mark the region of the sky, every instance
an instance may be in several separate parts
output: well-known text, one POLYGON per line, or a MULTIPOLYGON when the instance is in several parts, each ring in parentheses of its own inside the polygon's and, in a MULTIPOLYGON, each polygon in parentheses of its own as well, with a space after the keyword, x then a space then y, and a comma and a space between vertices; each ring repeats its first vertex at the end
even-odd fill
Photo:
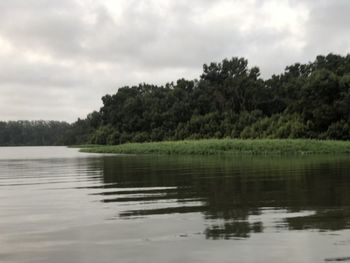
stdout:
POLYGON ((219 62, 224 58, 239 57, 247 58, 250 66, 258 66, 264 78, 283 72, 285 66, 298 62, 306 63, 314 60, 318 54, 334 53, 344 55, 350 52, 349 16, 350 4, 348 0, 171 0, 0 0, 0 120, 59 120, 72 122, 103 106, 100 98, 106 94, 115 94, 119 87, 146 82, 161 85, 181 78, 194 79, 199 77, 204 63, 219 62))

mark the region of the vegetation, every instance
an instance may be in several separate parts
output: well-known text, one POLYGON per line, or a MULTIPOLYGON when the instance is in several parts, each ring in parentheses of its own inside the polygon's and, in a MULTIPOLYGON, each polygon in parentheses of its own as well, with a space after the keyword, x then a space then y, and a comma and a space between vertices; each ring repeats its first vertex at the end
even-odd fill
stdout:
POLYGON ((133 143, 111 146, 101 146, 103 145, 93 146, 81 147, 81 151, 85 152, 104 153, 144 154, 199 154, 203 155, 218 154, 316 154, 314 153, 323 154, 341 154, 350 153, 350 142, 339 141, 296 139, 248 139, 244 140, 240 139, 207 139, 203 140, 194 140, 157 142, 149 143, 133 143))
POLYGON ((73 124, 50 122, 12 122, 0 124, 0 145, 32 145, 61 144, 70 145, 85 144, 116 145, 135 142, 140 143, 145 142, 174 141, 196 139, 221 139, 225 138, 246 139, 293 139, 297 138, 331 140, 350 140, 350 55, 344 56, 330 54, 326 56, 319 56, 312 62, 305 64, 297 63, 287 67, 283 73, 265 80, 260 77, 260 70, 256 67, 248 67, 248 61, 243 58, 226 59, 219 63, 205 64, 199 80, 187 80, 183 79, 161 86, 142 84, 136 86, 119 88, 116 94, 102 97, 103 105, 99 111, 92 112, 84 119, 79 119, 73 124))
POLYGON ((0 146, 16 146, 20 145, 31 146, 59 145, 64 145, 64 135, 70 127, 69 123, 64 122, 50 121, 10 121, 8 122, 0 122, 0 146))
POLYGON ((263 80, 257 67, 249 68, 247 59, 235 58, 203 66, 203 73, 198 81, 181 79, 174 83, 169 83, 164 86, 141 84, 137 86, 120 88, 116 94, 102 97, 103 105, 99 112, 90 113, 86 119, 80 120, 73 124, 66 137, 67 144, 78 144, 85 143, 92 144, 113 145, 131 142, 145 142, 168 141, 191 139, 226 138, 256 139, 269 138, 299 138, 345 140, 350 139, 350 55, 344 56, 330 54, 326 56, 318 56, 314 62, 305 64, 295 64, 287 67, 283 74, 273 76, 269 79, 263 80))

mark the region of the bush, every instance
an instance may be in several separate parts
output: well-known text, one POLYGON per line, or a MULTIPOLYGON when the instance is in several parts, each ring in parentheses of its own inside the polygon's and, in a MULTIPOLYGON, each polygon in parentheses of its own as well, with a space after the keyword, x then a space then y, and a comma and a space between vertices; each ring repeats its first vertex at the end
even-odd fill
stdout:
POLYGON ((120 132, 119 132, 115 130, 107 137, 107 144, 110 145, 117 145, 121 143, 120 139, 121 137, 121 136, 120 132))
POLYGON ((300 116, 296 115, 274 115, 272 116, 261 119, 249 126, 244 128, 240 135, 240 138, 244 139, 253 138, 251 139, 260 138, 301 138, 305 137, 306 133, 306 126, 302 122, 300 116))
POLYGON ((329 139, 335 139, 346 140, 350 139, 350 128, 348 123, 343 120, 341 120, 330 125, 326 133, 326 137, 329 139))
POLYGON ((148 133, 144 132, 140 132, 142 133, 136 133, 133 138, 133 142, 138 142, 140 143, 149 141, 149 138, 148 133))
POLYGON ((114 132, 113 129, 109 126, 101 126, 103 127, 99 127, 91 136, 90 139, 90 143, 95 144, 106 145, 108 140, 106 139, 114 132))

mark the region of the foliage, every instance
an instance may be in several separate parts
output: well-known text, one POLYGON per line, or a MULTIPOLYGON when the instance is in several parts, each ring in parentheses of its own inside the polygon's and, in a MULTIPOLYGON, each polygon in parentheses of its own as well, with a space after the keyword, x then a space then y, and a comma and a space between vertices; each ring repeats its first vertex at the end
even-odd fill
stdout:
POLYGON ((181 79, 174 83, 169 83, 164 86, 159 86, 143 84, 136 86, 120 88, 116 94, 102 97, 103 105, 100 111, 89 115, 85 121, 90 124, 90 128, 85 128, 86 137, 85 143, 108 144, 120 144, 128 142, 146 142, 172 140, 217 138, 302 138, 325 139, 350 139, 349 123, 350 119, 350 55, 344 56, 330 54, 326 56, 318 56, 315 61, 305 64, 297 63, 287 67, 282 75, 274 75, 268 80, 260 79, 260 70, 256 67, 249 68, 247 59, 241 58, 224 59, 221 63, 213 63, 203 66, 203 72, 199 80, 189 80, 181 79))
POLYGON ((162 142, 140 143, 130 143, 119 145, 105 146, 103 145, 82 147, 81 151, 85 152, 104 153, 144 154, 178 154, 182 155, 191 154, 207 155, 216 154, 277 154, 277 155, 284 154, 346 154, 350 153, 350 142, 340 141, 321 140, 299 139, 218 139, 206 139, 202 140, 167 141, 162 142))
MULTIPOLYGON (((264 80, 260 76, 259 67, 248 67, 248 61, 243 58, 226 59, 219 63, 205 64, 199 80, 187 80, 183 79, 161 86, 152 85, 144 83, 136 86, 119 88, 115 94, 102 97, 103 106, 99 110, 91 113, 84 119, 79 119, 59 133, 64 137, 59 137, 57 141, 36 140, 28 139, 30 143, 44 144, 51 143, 63 143, 68 145, 87 144, 99 144, 114 145, 132 142, 152 142, 170 140, 221 138, 291 138, 336 139, 346 140, 350 139, 349 123, 350 119, 350 55, 344 56, 330 54, 326 56, 318 56, 315 61, 305 64, 296 63, 287 67, 283 73, 264 80)), ((0 125, 0 135, 3 144, 27 144, 27 140, 12 139, 20 133, 13 127, 11 139, 0 125)))
POLYGON ((0 122, 0 146, 15 146, 19 145, 34 146, 38 145, 42 146, 47 145, 64 145, 64 135, 67 130, 70 127, 68 123, 63 122, 51 121, 11 121, 7 122, 0 122))

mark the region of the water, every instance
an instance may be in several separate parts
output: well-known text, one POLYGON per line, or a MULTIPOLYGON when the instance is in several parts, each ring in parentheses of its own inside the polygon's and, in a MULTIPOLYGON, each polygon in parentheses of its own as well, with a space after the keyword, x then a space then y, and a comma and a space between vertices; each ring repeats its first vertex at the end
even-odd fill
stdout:
POLYGON ((243 262, 329 262, 350 261, 350 156, 282 157, 232 157, 120 156, 86 154, 78 153, 77 149, 70 149, 62 147, 20 147, 16 148, 0 148, 0 262, 49 262, 53 263, 72 262, 243 262))

